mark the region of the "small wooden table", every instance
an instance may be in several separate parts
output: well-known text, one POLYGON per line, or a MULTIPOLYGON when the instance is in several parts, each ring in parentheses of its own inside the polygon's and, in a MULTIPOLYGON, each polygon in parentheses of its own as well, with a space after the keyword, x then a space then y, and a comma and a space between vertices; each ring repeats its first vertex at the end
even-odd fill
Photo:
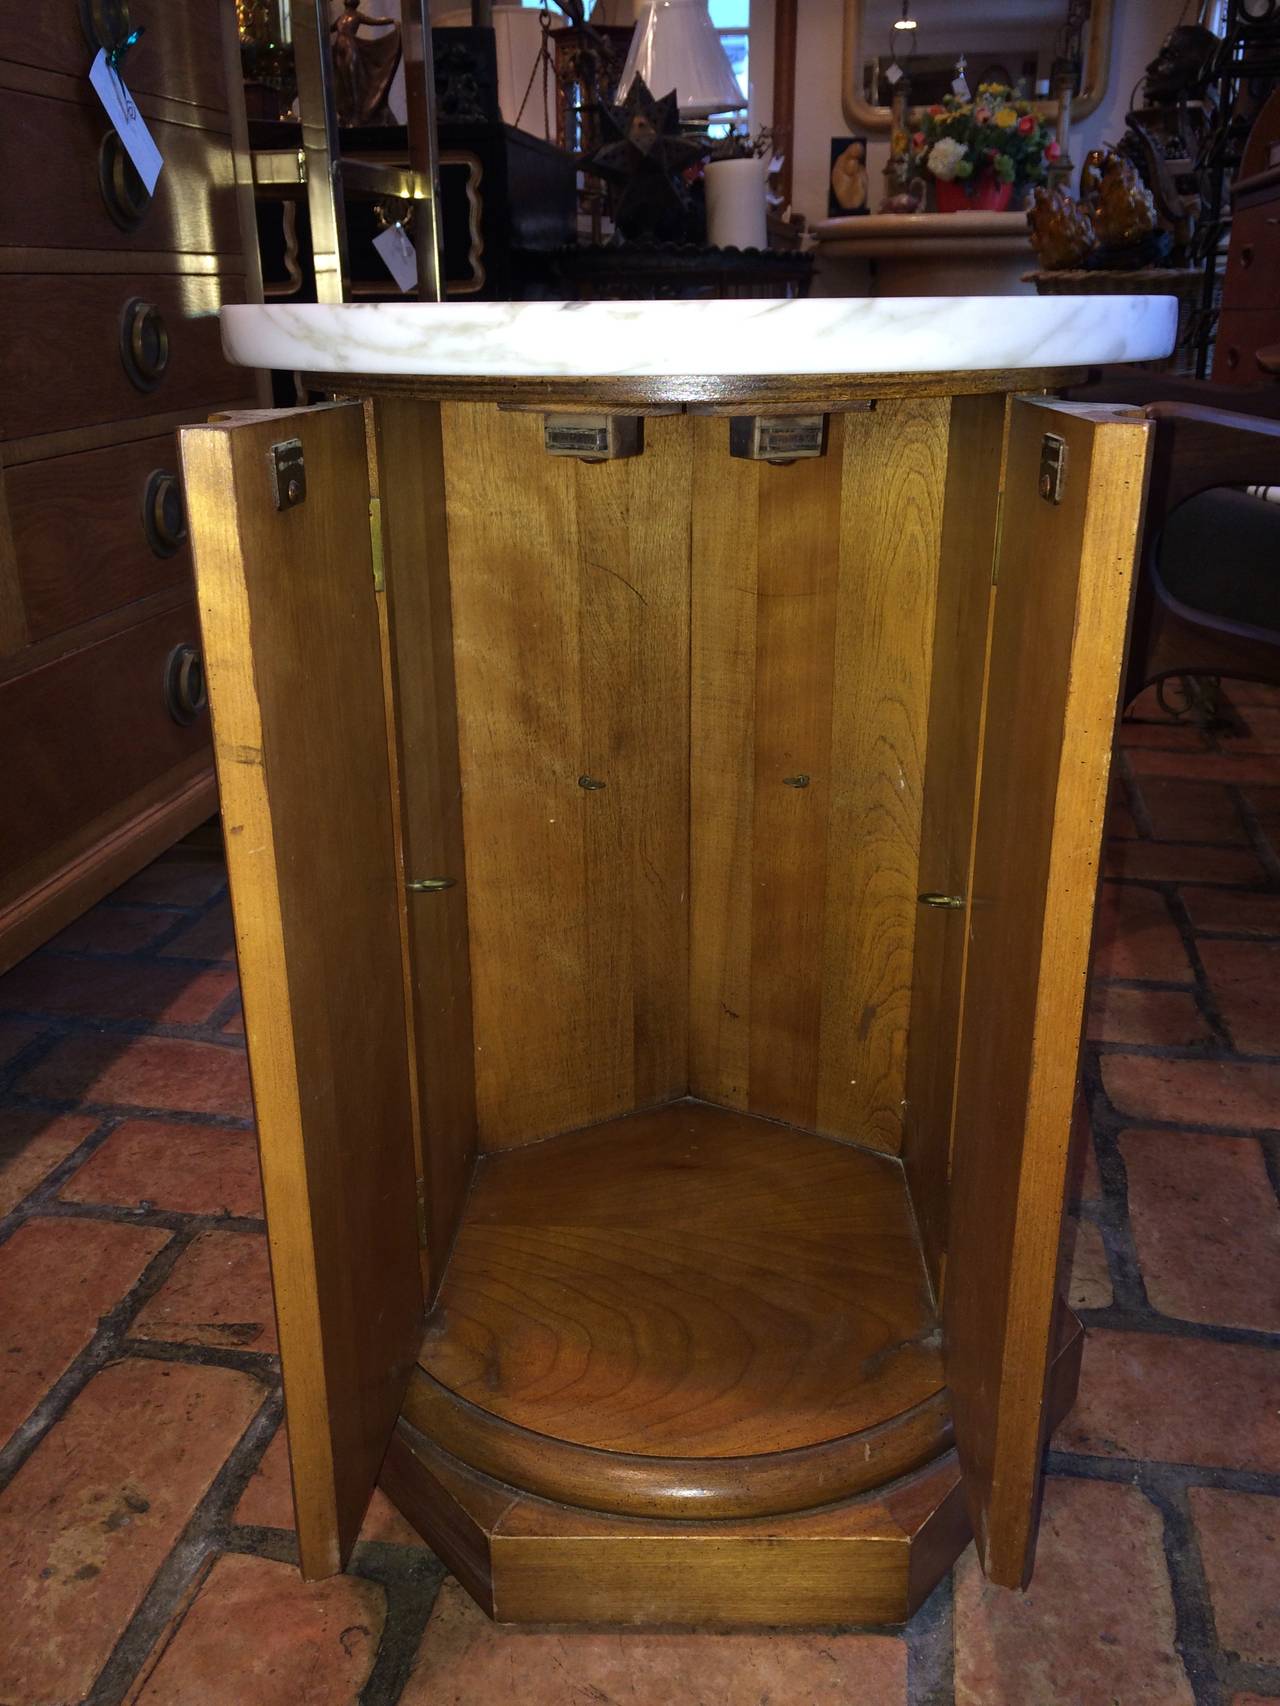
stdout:
POLYGON ((992 1579, 1015 1586, 1029 1573, 1043 1440, 1074 1394, 1080 1331, 1055 1294, 1055 1268, 1111 739, 1148 445, 1140 411, 1061 404, 1044 393, 1070 371, 1055 350, 1165 353, 1172 303, 1105 309, 1027 299, 1002 334, 1045 353, 1043 364, 959 369, 968 317, 948 303, 917 333, 878 303, 596 304, 571 307, 261 309, 225 323, 231 355, 317 370, 350 401, 187 428, 183 445, 262 1159, 303 1569, 318 1576, 341 1566, 377 1479, 495 1618, 591 1623, 894 1624, 919 1604, 973 1533, 992 1579), (949 340, 954 367, 883 370, 932 338, 949 340), (630 338, 621 373, 598 370, 607 337, 630 338), (835 371, 781 373, 823 354, 835 371))

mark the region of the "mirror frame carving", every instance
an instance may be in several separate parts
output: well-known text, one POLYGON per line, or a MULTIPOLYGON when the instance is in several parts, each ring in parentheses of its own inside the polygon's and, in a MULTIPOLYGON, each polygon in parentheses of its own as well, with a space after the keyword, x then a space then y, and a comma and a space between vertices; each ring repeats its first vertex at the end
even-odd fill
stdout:
MULTIPOLYGON (((863 16, 865 0, 844 0, 841 100, 844 118, 852 131, 887 132, 891 127, 891 108, 868 103, 862 91, 863 57, 863 16)), ((1072 123, 1096 111, 1107 91, 1110 69, 1114 0, 1093 0, 1086 36, 1080 91, 1071 102, 1072 123)), ((1032 102, 1034 111, 1051 120, 1057 117, 1059 103, 1053 97, 1032 102)))

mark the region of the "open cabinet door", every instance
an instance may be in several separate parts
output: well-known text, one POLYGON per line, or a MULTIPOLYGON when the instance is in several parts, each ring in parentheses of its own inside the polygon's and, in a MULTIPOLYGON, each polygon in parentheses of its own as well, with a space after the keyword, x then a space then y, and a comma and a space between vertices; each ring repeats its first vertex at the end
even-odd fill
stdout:
POLYGON ((1113 733, 1144 487, 1148 426, 1138 411, 1021 398, 1012 400, 968 924, 970 933, 956 1089, 949 1249, 943 1309, 946 1364, 970 1518, 986 1572, 995 1582, 1014 1587, 1027 1580, 1038 1512, 1062 1206, 1113 733), (1058 502, 1041 491, 1046 434, 1062 443, 1066 459, 1058 502))
POLYGON ((361 406, 342 405, 229 418, 182 432, 182 453, 256 1111, 302 1566, 312 1578, 340 1568, 360 1528, 418 1347, 422 1310, 398 893, 399 881, 370 532, 368 474, 361 406), (289 479, 306 483, 290 501, 289 479))

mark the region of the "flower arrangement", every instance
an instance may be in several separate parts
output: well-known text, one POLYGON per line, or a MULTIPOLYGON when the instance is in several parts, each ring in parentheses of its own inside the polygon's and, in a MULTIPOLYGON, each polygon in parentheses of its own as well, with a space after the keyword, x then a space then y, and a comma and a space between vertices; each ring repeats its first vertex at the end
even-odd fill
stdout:
POLYGON ((1045 181, 1046 165, 1058 156, 1059 148, 1028 101, 1017 97, 1012 89, 1002 84, 981 84, 972 100, 950 95, 916 115, 920 125, 909 138, 908 157, 911 170, 927 172, 938 185, 938 207, 945 212, 967 205, 1000 208, 1006 207, 1016 186, 1020 190, 1045 181))

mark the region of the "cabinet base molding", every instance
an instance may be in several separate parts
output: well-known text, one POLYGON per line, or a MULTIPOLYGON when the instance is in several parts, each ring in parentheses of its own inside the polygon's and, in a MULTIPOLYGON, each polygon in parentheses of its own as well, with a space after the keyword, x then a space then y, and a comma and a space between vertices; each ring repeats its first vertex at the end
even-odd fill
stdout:
POLYGON ((212 766, 202 765, 195 775, 175 789, 173 777, 163 777, 157 786, 127 800, 122 808, 96 821, 50 856, 51 869, 6 905, 0 905, 0 974, 9 969, 217 811, 219 798, 212 766))
POLYGON ((801 1627, 845 1623, 882 1626, 902 1623, 920 1605, 967 1544, 970 1533, 955 1454, 874 1494, 787 1516, 713 1522, 651 1521, 588 1511, 524 1495, 461 1464, 402 1420, 392 1440, 381 1474, 383 1488, 483 1609, 497 1621, 650 1626, 801 1627))

